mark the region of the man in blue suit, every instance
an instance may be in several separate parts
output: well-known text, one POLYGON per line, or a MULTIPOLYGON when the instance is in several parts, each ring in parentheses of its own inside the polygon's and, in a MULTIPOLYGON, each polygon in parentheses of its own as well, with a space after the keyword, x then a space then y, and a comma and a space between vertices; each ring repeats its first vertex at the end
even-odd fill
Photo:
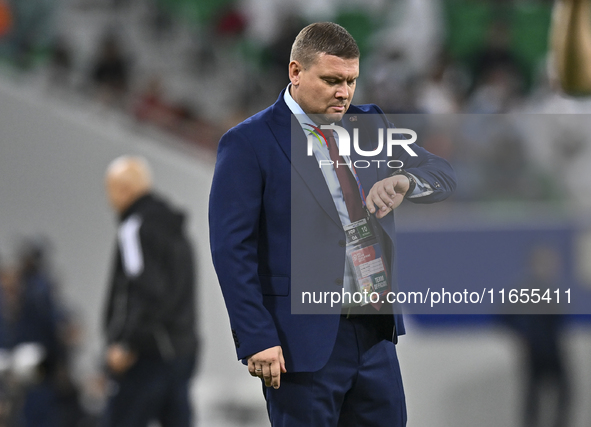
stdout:
POLYGON ((251 375, 261 378, 272 426, 404 426, 406 422, 405 400, 395 346, 398 335, 405 333, 402 318, 390 303, 359 305, 350 300, 319 309, 300 304, 302 290, 322 293, 339 291, 356 292, 357 281, 348 263, 345 227, 358 221, 368 221, 374 226, 389 291, 396 289, 396 276, 393 211, 405 198, 418 203, 430 203, 446 199, 455 189, 455 174, 447 162, 416 145, 398 141, 389 157, 384 146, 379 150, 375 128, 392 128, 379 108, 374 105, 351 106, 359 69, 359 52, 356 42, 344 28, 332 23, 315 23, 303 29, 294 41, 289 68, 290 84, 280 95, 276 103, 228 131, 221 139, 210 197, 210 233, 212 256, 227 307, 238 358, 246 364, 251 375), (337 146, 344 141, 342 132, 333 133, 324 126, 332 124, 348 131, 359 122, 359 146, 347 154, 337 146), (307 151, 309 133, 322 136, 321 143, 310 145, 314 155, 307 151), (376 152, 370 160, 358 153, 376 152), (405 165, 396 169, 387 165, 405 165))

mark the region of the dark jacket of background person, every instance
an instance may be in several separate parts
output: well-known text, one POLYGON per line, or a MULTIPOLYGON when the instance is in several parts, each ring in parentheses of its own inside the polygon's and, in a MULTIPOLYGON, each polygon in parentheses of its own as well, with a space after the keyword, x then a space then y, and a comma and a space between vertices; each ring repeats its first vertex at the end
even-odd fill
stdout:
POLYGON ((0 380, 0 405, 3 409, 0 413, 0 425, 22 425, 26 427, 57 427, 57 417, 60 415, 56 407, 56 392, 54 380, 60 354, 60 345, 57 333, 57 324, 54 309, 47 282, 40 279, 36 282, 26 281, 17 270, 11 270, 11 274, 4 272, 0 276, 0 348, 4 351, 13 352, 12 357, 18 358, 14 352, 22 345, 34 345, 39 347, 42 352, 38 363, 28 375, 22 376, 12 362, 8 371, 3 371, 0 380))
POLYGON ((123 343, 140 356, 154 356, 169 359, 192 353, 196 350, 194 285, 195 279, 192 248, 184 235, 184 215, 171 209, 166 203, 153 195, 149 194, 138 199, 121 215, 118 233, 119 237, 115 263, 107 304, 105 328, 108 343, 123 343), (131 274, 126 268, 122 252, 122 234, 137 225, 135 242, 139 242, 143 264, 140 269, 131 274))

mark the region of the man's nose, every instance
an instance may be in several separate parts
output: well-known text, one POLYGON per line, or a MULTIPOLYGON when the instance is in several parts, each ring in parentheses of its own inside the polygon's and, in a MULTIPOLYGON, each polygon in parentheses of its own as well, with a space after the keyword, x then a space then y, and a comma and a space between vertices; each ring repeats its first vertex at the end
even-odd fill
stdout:
POLYGON ((341 99, 346 99, 349 97, 349 93, 348 86, 346 82, 344 82, 337 87, 337 90, 335 94, 335 97, 341 99))

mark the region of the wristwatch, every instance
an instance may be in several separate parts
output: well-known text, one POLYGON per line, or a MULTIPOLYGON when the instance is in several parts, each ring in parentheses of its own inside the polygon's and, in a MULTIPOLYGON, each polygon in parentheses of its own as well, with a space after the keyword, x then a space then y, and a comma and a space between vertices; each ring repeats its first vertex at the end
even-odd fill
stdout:
POLYGON ((389 177, 392 177, 396 175, 403 175, 407 177, 409 181, 409 187, 405 194, 405 198, 411 195, 413 192, 417 184, 415 177, 411 174, 399 168, 395 170, 389 174, 389 177))

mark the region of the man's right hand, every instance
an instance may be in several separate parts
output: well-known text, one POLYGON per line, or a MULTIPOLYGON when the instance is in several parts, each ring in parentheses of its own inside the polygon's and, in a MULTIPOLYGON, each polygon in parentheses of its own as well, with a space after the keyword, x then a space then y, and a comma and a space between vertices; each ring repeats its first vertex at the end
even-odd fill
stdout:
POLYGON ((373 186, 368 194, 366 199, 367 207, 370 213, 375 214, 378 219, 384 217, 389 213, 400 205, 404 199, 404 197, 409 188, 410 183, 408 178, 404 175, 395 175, 376 182, 373 186))
POLYGON ((114 374, 121 374, 128 370, 137 360, 137 355, 129 350, 123 345, 115 343, 110 345, 107 350, 106 357, 106 361, 108 366, 114 374))
POLYGON ((263 378, 266 386, 269 387, 271 386, 277 390, 280 386, 280 377, 281 373, 286 373, 284 357, 280 346, 276 346, 262 351, 251 356, 247 359, 248 363, 248 370, 252 376, 263 378))

